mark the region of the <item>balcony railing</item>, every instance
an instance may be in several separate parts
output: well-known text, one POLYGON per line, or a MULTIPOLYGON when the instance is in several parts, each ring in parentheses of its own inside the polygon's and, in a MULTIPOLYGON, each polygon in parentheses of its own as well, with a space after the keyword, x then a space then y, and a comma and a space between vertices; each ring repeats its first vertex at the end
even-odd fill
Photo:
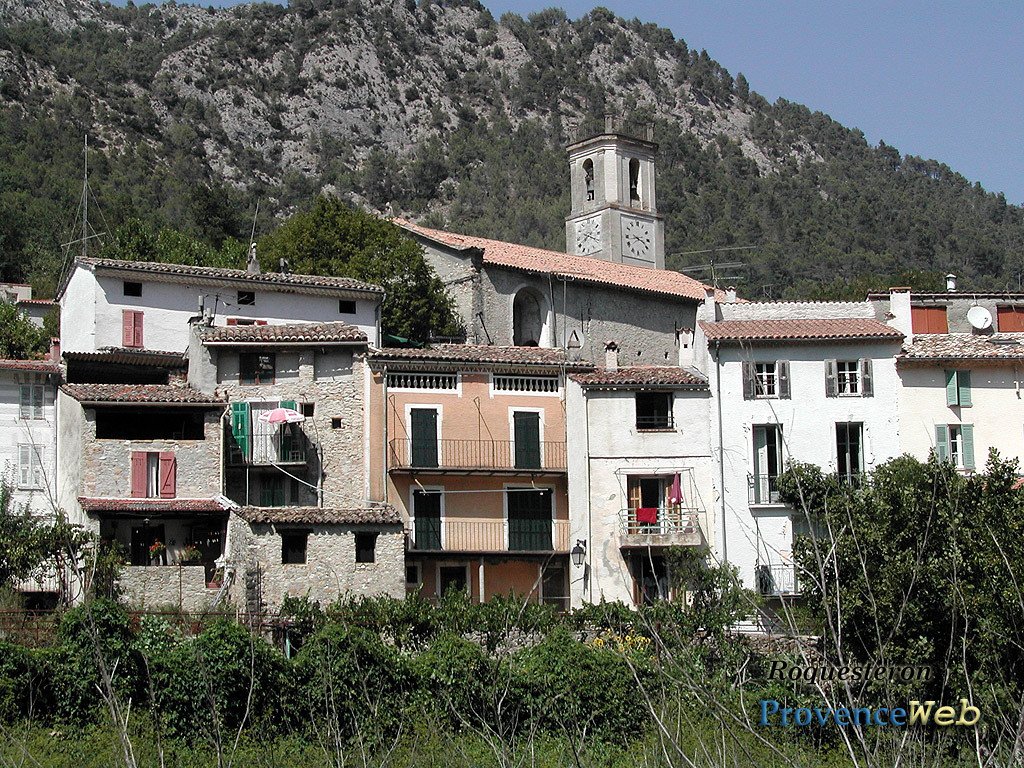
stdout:
POLYGON ((628 508, 619 511, 619 531, 621 544, 625 546, 649 546, 700 545, 707 543, 700 522, 700 510, 679 506, 666 506, 655 508, 628 508))
POLYGON ((777 504, 781 503, 777 486, 778 477, 770 476, 760 476, 748 475, 748 503, 752 505, 759 504, 777 504))
POLYGON ((763 564, 756 567, 756 586, 759 593, 768 596, 799 595, 799 586, 795 564, 763 564))
POLYGON ((461 470, 494 470, 535 472, 539 471, 562 472, 566 470, 566 443, 549 441, 535 442, 448 439, 423 441, 400 438, 390 441, 390 468, 461 470))
MULTIPOLYGON (((306 452, 307 440, 302 430, 290 425, 265 432, 255 432, 250 436, 251 452, 248 462, 253 465, 292 464, 306 464, 306 452)), ((234 440, 230 440, 228 461, 232 465, 239 465, 247 463, 247 458, 234 440)))
POLYGON ((536 520, 483 521, 473 520, 448 520, 440 521, 436 518, 416 518, 409 539, 409 550, 421 552, 438 551, 469 552, 567 552, 569 548, 569 520, 544 521, 540 526, 536 520))

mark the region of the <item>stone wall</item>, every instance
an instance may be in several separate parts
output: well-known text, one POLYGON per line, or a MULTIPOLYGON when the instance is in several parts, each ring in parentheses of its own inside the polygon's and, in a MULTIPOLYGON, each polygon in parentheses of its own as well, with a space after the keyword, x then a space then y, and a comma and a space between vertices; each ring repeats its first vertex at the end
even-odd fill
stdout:
POLYGON ((215 600, 218 590, 206 587, 205 570, 202 565, 181 566, 124 566, 117 582, 123 594, 123 601, 130 606, 144 609, 173 608, 192 613, 201 612, 210 608, 215 600))

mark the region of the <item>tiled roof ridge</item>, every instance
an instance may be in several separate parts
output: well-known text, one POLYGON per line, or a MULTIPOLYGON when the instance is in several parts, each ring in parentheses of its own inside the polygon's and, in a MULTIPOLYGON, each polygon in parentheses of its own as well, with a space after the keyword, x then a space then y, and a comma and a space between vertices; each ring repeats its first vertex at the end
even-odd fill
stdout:
POLYGON ((555 366, 590 368, 593 364, 584 360, 571 360, 563 349, 555 347, 546 347, 499 345, 457 344, 446 343, 423 348, 401 348, 395 347, 371 348, 368 356, 370 360, 395 360, 408 363, 420 362, 453 363, 475 363, 499 365, 522 365, 555 366))
POLYGON ((64 383, 60 388, 64 393, 81 402, 165 403, 223 404, 223 400, 213 395, 209 395, 184 383, 178 384, 133 384, 111 383, 78 383, 72 384, 64 383))
POLYGON ((250 523, 263 524, 277 523, 281 524, 334 525, 377 525, 398 526, 403 524, 402 518, 395 507, 389 504, 376 503, 371 505, 328 507, 302 506, 263 507, 249 505, 237 507, 232 511, 240 517, 250 523))
POLYGON ((813 339, 830 340, 853 339, 903 339, 902 332, 873 318, 818 318, 776 319, 761 319, 725 320, 714 322, 701 321, 700 325, 709 340, 809 340, 813 339))
POLYGON ((0 358, 0 369, 11 370, 21 370, 40 371, 56 373, 60 372, 60 365, 51 359, 30 359, 0 358))
POLYGON ((343 321, 318 321, 280 324, 217 326, 201 329, 198 334, 205 341, 244 341, 248 340, 274 342, 331 341, 335 340, 361 342, 367 341, 367 335, 358 327, 343 321))

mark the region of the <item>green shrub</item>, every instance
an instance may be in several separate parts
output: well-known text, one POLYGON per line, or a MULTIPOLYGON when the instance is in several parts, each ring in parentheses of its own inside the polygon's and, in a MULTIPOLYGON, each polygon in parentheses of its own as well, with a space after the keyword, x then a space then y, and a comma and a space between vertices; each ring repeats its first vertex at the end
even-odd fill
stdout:
POLYGON ((497 666, 484 652, 480 645, 453 634, 447 633, 440 636, 411 662, 416 681, 415 703, 419 711, 436 716, 456 729, 465 722, 477 723, 484 719, 490 707, 488 685, 496 679, 497 666))

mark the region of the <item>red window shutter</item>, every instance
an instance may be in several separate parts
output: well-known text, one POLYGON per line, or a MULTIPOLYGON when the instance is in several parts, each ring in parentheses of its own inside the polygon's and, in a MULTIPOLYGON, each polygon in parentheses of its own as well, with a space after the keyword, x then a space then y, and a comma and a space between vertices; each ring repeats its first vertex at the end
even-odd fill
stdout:
POLYGON ((135 312, 134 325, 134 342, 133 346, 137 348, 144 348, 143 337, 143 312, 138 311, 135 312))
POLYGON ((176 454, 173 452, 160 452, 159 459, 159 494, 161 498, 174 498, 176 495, 176 454))
POLYGON ((144 452, 133 451, 131 454, 131 496, 134 498, 145 498, 147 489, 147 454, 144 452))
POLYGON ((232 317, 228 317, 226 321, 226 325, 230 326, 234 326, 237 325, 237 318, 232 317))
POLYGON ((256 320, 254 325, 263 325, 263 326, 267 325, 267 321, 265 320, 256 320))
POLYGON ((133 347, 135 334, 134 335, 135 312, 132 310, 123 310, 122 317, 122 346, 127 347, 133 347))

